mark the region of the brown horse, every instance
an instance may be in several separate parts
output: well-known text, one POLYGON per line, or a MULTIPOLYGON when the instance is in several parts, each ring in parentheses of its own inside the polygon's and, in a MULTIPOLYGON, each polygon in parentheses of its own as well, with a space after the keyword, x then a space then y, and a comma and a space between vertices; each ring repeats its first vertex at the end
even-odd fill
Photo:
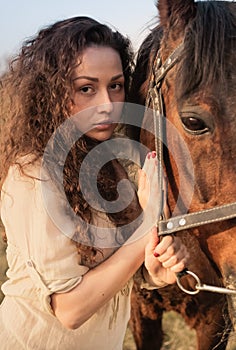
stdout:
MULTIPOLYGON (((160 110, 160 105, 156 101, 161 96, 163 100, 163 112, 167 121, 164 130, 165 138, 164 162, 168 181, 168 203, 171 215, 199 212, 204 213, 203 223, 198 223, 193 227, 183 229, 188 217, 184 215, 183 228, 179 227, 176 234, 184 240, 191 254, 191 262, 187 268, 198 275, 202 283, 236 289, 236 234, 235 207, 229 206, 231 212, 224 212, 226 205, 235 202, 236 198, 236 68, 235 60, 236 46, 236 4, 223 1, 159 0, 157 5, 160 22, 143 43, 139 51, 130 99, 133 103, 144 104, 147 96, 151 108, 160 110), (186 159, 183 148, 183 142, 187 147, 192 159, 186 159), (194 182, 191 202, 186 205, 186 200, 194 182), (179 188, 182 183, 184 189, 180 199, 179 188), (203 211, 217 207, 216 211, 203 211), (171 129, 169 125, 174 125, 176 132, 171 129), (189 168, 192 161, 193 171, 189 168)), ((196 330, 198 346, 198 350, 208 350, 213 349, 222 350, 226 348, 229 333, 232 325, 236 328, 236 296, 202 291, 195 295, 184 294, 175 284, 155 291, 141 290, 135 285, 132 304, 131 328, 133 332, 137 348, 144 350, 160 349, 163 339, 161 324, 163 311, 174 310, 183 316, 187 324, 196 330)), ((155 149, 155 136, 154 123, 151 116, 148 112, 143 120, 139 140, 151 149, 155 149)), ((196 287, 196 282, 190 276, 183 282, 186 288, 192 290, 196 287)), ((175 220, 163 230, 171 229, 175 220)))

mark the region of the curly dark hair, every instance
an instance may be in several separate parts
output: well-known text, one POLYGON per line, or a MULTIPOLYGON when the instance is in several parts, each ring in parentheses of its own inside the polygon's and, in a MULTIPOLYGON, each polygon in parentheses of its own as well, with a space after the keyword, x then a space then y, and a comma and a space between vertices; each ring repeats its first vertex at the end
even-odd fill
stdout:
MULTIPOLYGON (((71 95, 72 87, 71 75, 78 58, 85 48, 94 45, 111 47, 118 52, 121 59, 125 81, 125 88, 128 92, 133 65, 133 53, 129 39, 105 25, 101 24, 95 20, 87 17, 75 17, 60 21, 40 31, 37 36, 25 42, 19 54, 10 64, 9 69, 2 78, 0 87, 1 119, 0 173, 1 189, 10 166, 16 163, 19 158, 26 155, 31 155, 30 162, 34 162, 43 157, 45 148, 54 132, 70 115, 71 95)), ((83 158, 94 145, 94 141, 86 137, 82 137, 72 148, 69 153, 64 168, 64 189, 69 202, 74 211, 88 223, 90 219, 91 209, 78 189, 78 172, 83 158)), ((116 186, 118 182, 117 173, 114 169, 114 162, 110 162, 101 169, 98 181, 98 189, 107 200, 114 200, 117 196, 116 186)), ((110 216, 117 226, 127 223, 126 218, 130 217, 131 207, 124 211, 110 216)))

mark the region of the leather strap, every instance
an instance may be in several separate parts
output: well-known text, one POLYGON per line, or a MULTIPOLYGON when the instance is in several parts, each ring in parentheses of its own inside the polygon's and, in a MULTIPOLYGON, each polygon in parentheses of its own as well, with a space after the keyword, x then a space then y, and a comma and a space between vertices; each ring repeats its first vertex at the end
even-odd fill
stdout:
POLYGON ((231 219, 236 217, 236 202, 233 203, 215 207, 213 208, 200 211, 193 213, 188 213, 184 215, 173 217, 167 220, 159 221, 159 235, 167 235, 176 232, 204 225, 231 219))
MULTIPOLYGON (((146 100, 146 107, 153 108, 153 113, 155 133, 155 146, 158 156, 159 161, 157 174, 160 191, 164 194, 163 185, 163 172, 162 168, 163 160, 163 119, 164 115, 162 95, 161 88, 162 82, 168 72, 177 62, 180 58, 180 55, 183 48, 183 43, 181 43, 170 55, 162 65, 159 50, 157 53, 153 63, 153 69, 150 78, 148 93, 146 100)), ((167 235, 176 232, 208 224, 222 221, 234 218, 236 217, 236 202, 204 210, 198 212, 190 213, 170 218, 168 220, 164 218, 164 199, 162 194, 162 199, 160 204, 161 210, 161 216, 157 218, 159 229, 159 235, 167 235)))

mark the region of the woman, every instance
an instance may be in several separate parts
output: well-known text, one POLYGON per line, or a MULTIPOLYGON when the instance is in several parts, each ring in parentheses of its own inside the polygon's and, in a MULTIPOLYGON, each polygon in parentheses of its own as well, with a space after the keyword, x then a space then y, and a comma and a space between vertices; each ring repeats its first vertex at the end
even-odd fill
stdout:
POLYGON ((175 282, 175 273, 183 269, 188 255, 185 248, 176 238, 166 237, 159 243, 155 229, 150 229, 156 214, 148 199, 150 185, 152 195, 157 197, 158 191, 155 181, 156 158, 154 152, 148 155, 141 175, 138 193, 139 201, 133 191, 125 170, 112 154, 109 143, 121 115, 132 67, 132 57, 129 41, 116 32, 90 18, 77 17, 58 22, 42 31, 33 39, 25 44, 2 83, 2 99, 7 117, 4 126, 6 136, 2 139, 1 154, 1 216, 5 227, 8 242, 7 255, 9 267, 8 280, 2 287, 5 297, 0 309, 0 340, 2 349, 121 349, 130 311, 130 294, 132 286, 132 277, 144 262, 143 275, 153 289, 175 282), (98 196, 90 180, 97 162, 105 154, 104 161, 97 174, 98 196), (126 180, 123 190, 131 196, 128 205, 124 205, 125 195, 120 200, 117 188, 118 181, 126 180), (81 167, 85 167, 85 176, 80 179, 81 167), (107 203, 119 205, 110 211, 107 203), (145 209, 143 217, 140 205, 145 209), (85 162, 91 153, 92 159, 85 162))

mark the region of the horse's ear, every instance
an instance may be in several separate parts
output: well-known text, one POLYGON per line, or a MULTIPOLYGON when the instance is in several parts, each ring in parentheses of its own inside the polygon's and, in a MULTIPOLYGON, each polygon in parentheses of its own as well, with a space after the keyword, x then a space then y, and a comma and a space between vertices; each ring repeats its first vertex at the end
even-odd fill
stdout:
POLYGON ((180 30, 180 27, 185 27, 189 20, 195 16, 196 10, 196 5, 193 0, 157 0, 157 1, 156 5, 159 13, 160 25, 164 28, 171 27, 175 27, 177 26, 180 30))

